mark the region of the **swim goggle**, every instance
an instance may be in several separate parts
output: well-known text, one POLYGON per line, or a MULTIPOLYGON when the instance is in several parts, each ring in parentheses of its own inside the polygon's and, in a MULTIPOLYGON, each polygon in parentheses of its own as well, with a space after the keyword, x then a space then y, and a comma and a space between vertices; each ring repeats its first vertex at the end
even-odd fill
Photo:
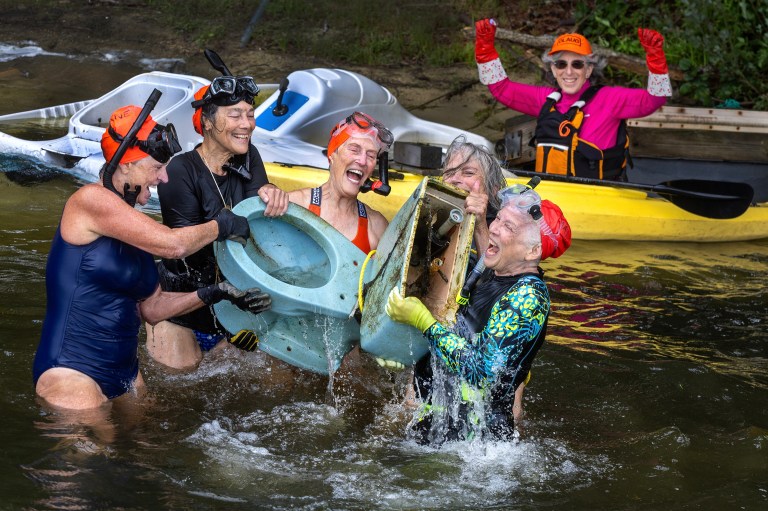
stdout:
POLYGON ((192 102, 191 104, 193 108, 198 108, 203 105, 212 102, 218 105, 227 106, 235 104, 241 101, 252 103, 254 98, 261 91, 251 76, 221 76, 213 79, 208 90, 203 98, 192 102))
POLYGON ((499 199, 502 208, 508 205, 512 205, 527 213, 532 214, 531 208, 534 206, 540 206, 541 202, 541 198, 537 192, 527 185, 520 184, 516 184, 499 191, 497 195, 499 199))
POLYGON ((376 130, 376 136, 379 142, 388 150, 394 141, 394 137, 391 131, 387 129, 384 125, 364 113, 355 111, 344 120, 337 125, 331 134, 332 137, 336 136, 350 126, 354 125, 362 131, 376 130))
MULTIPOLYGON (((181 148, 174 125, 170 123, 165 126, 158 124, 151 131, 146 140, 136 140, 130 145, 138 147, 142 151, 146 153, 159 162, 163 164, 167 163, 175 153, 181 151, 181 148)), ((124 137, 118 133, 110 126, 108 130, 110 137, 118 142, 122 142, 124 137)))

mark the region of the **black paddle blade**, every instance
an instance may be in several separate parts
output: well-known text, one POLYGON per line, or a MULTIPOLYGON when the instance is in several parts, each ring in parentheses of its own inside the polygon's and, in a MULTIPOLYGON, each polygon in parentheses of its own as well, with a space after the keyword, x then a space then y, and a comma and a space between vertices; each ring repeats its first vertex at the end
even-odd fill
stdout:
POLYGON ((210 49, 205 49, 204 54, 206 58, 215 70, 219 71, 224 76, 233 76, 226 65, 218 54, 214 51, 210 49))
POLYGON ((754 189, 746 183, 699 180, 677 180, 664 183, 663 187, 668 187, 676 192, 668 192, 664 190, 653 190, 663 196, 679 207, 687 211, 700 216, 716 219, 729 219, 738 217, 745 213, 752 203, 754 195, 754 189), (691 192, 689 195, 679 192, 691 192))

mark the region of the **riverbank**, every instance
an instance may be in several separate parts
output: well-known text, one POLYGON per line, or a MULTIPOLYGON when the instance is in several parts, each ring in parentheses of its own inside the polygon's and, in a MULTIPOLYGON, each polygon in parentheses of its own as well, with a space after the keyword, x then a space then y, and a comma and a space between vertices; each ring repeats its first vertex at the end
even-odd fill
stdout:
MULTIPOLYGON (((129 59, 137 62, 142 59, 163 60, 167 70, 210 78, 216 75, 204 58, 201 47, 190 35, 163 25, 160 12, 143 2, 101 1, 61 1, 41 8, 39 3, 18 4, 0 0, 3 15, 0 19, 1 43, 17 45, 34 44, 49 52, 68 55, 76 59, 129 59)), ((210 46, 220 54, 234 73, 253 75, 259 83, 277 83, 293 70, 317 67, 341 67, 361 73, 388 88, 405 107, 420 117, 474 132, 493 140, 501 138, 504 122, 511 114, 507 109, 496 104, 485 87, 478 83, 475 65, 471 63, 461 63, 448 66, 428 66, 406 61, 391 65, 357 66, 300 54, 261 47, 255 41, 241 49, 239 42, 240 34, 239 28, 230 39, 217 38, 210 46)), ((18 59, 0 67, 0 82, 14 80, 13 86, 21 91, 26 88, 25 80, 51 78, 36 76, 30 59, 18 59)), ((507 70, 513 78, 534 82, 540 78, 536 68, 523 63, 524 69, 515 69, 510 63, 507 70)), ((87 74, 82 78, 91 82, 100 80, 87 74)), ((77 84, 77 77, 66 77, 77 84)))

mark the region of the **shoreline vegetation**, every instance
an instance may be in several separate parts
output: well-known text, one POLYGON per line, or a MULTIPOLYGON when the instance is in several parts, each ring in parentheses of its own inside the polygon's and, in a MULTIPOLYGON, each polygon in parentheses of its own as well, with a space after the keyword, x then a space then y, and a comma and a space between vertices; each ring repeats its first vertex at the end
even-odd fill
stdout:
MULTIPOLYGON (((386 2, 317 0, 185 0, 29 0, 21 3, 9 0, 0 0, 3 16, 0 25, 4 39, 35 40, 47 50, 85 52, 98 48, 140 50, 155 58, 171 54, 198 61, 204 47, 216 48, 221 55, 231 55, 232 67, 253 68, 273 60, 306 63, 307 67, 334 67, 379 69, 381 77, 408 69, 414 80, 429 79, 436 69, 450 85, 446 93, 458 94, 475 73, 472 28, 473 19, 495 17, 502 29, 536 38, 571 31, 581 32, 597 45, 637 60, 645 58, 635 33, 638 26, 653 27, 666 36, 665 49, 676 79, 674 103, 695 106, 732 106, 768 110, 768 83, 757 79, 768 72, 768 4, 760 0, 674 0, 666 3, 653 0, 526 0, 391 0, 386 2)), ((538 58, 542 49, 500 36, 496 42, 503 61, 514 77, 535 83, 541 79, 538 58)), ((609 65, 605 79, 609 83, 630 86, 644 86, 644 74, 609 65)))

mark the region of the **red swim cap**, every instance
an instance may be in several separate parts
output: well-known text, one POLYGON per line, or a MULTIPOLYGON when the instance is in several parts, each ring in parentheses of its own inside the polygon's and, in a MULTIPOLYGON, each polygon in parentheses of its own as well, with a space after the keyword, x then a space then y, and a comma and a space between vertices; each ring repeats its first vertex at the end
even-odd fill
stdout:
POLYGON ((571 229, 560 208, 555 204, 548 200, 541 200, 541 210, 544 219, 551 232, 547 233, 542 230, 541 235, 542 253, 541 260, 551 257, 557 258, 564 253, 571 244, 571 229))
MULTIPOLYGON (((113 112, 110 118, 109 127, 102 136, 101 143, 102 151, 106 161, 110 161, 115 154, 121 142, 113 138, 109 132, 109 128, 122 137, 126 136, 128 132, 138 117, 143 108, 133 105, 129 105, 118 109, 113 112)), ((123 155, 119 163, 128 163, 142 159, 150 155, 134 145, 128 148, 123 155)), ((157 124, 149 115, 137 134, 137 140, 142 140, 146 141, 148 137, 157 124)))

